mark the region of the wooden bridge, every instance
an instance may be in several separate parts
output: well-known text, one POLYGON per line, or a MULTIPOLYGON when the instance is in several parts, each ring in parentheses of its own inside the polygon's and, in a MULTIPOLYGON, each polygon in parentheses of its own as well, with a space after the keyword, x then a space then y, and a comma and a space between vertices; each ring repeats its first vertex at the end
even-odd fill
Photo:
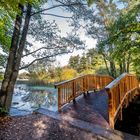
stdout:
MULTIPOLYGON (((83 106, 75 109, 80 109, 79 113, 84 114, 82 113, 88 113, 82 108, 86 108, 89 105, 91 109, 92 108, 96 107, 95 111, 90 110, 91 113, 87 114, 89 116, 95 112, 99 112, 102 116, 109 124, 113 129, 117 119, 122 119, 122 110, 123 108, 128 106, 129 102, 131 102, 134 97, 139 94, 138 90, 139 86, 139 84, 136 76, 131 74, 124 73, 117 78, 115 79, 109 76, 105 76, 95 75, 90 74, 74 78, 74 79, 55 84, 55 87, 58 88, 58 107, 59 111, 63 110, 63 106, 68 106, 71 101, 78 102, 79 102, 79 106, 83 106), (82 94, 84 94, 84 96, 88 95, 89 91, 91 95, 91 96, 88 97, 86 102, 84 102, 82 98, 78 99, 75 98, 78 97, 82 94), (95 91, 97 90, 101 92, 95 94, 91 91, 95 91), (105 109, 106 105, 102 102, 106 102, 107 106, 105 109), (105 95, 106 93, 107 97, 103 95, 105 95), (85 103, 90 102, 89 104, 85 103), (103 113, 103 112, 107 112, 108 113, 103 113), (97 106, 98 104, 100 107, 97 106)), ((69 112, 69 108, 67 108, 65 112, 69 112)), ((85 114, 82 116, 87 115, 85 114)))

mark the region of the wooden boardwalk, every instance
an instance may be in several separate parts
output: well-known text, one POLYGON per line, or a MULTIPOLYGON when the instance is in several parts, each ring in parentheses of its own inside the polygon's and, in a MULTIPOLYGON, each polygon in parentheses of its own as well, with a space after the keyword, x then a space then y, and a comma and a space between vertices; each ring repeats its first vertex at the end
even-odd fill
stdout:
POLYGON ((79 98, 78 97, 74 103, 72 102, 61 109, 60 114, 62 116, 66 118, 69 117, 76 119, 77 119, 91 123, 99 125, 105 127, 109 127, 108 118, 108 96, 105 90, 103 90, 96 92, 92 92, 85 95, 86 96, 81 95, 79 98))
POLYGON ((78 119, 97 124, 107 127, 109 122, 109 124, 113 129, 114 127, 117 119, 123 120, 122 111, 123 107, 127 107, 132 100, 139 93, 138 88, 139 90, 139 83, 136 76, 131 74, 124 73, 115 79, 109 76, 92 75, 92 74, 88 75, 84 75, 79 77, 74 78, 74 79, 62 82, 56 84, 55 87, 58 88, 58 109, 61 113, 60 114, 66 117, 68 116, 72 118, 78 118, 78 119), (94 91, 95 90, 100 90, 100 91, 96 93, 91 93, 84 97, 86 98, 81 98, 82 93, 86 93, 90 91, 94 91), (74 104, 70 102, 78 100, 74 104), (81 99, 76 100, 77 99, 77 97, 81 99))

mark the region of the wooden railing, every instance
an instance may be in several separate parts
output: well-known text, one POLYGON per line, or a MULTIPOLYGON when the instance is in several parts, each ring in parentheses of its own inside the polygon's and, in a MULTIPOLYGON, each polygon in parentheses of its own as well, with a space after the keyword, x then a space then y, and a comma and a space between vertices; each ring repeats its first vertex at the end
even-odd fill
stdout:
POLYGON ((125 73, 121 75, 118 78, 113 81, 108 85, 105 88, 108 94, 108 101, 109 107, 108 105, 109 118, 109 122, 111 127, 114 128, 115 123, 118 118, 122 119, 122 109, 124 106, 127 107, 129 103, 138 92, 137 90, 139 86, 139 84, 136 76, 134 75, 132 75, 125 73))
POLYGON ((94 90, 95 89, 102 89, 108 84, 112 81, 113 81, 113 78, 109 76, 104 76, 88 74, 89 75, 86 75, 74 78, 74 79, 62 82, 55 84, 55 87, 58 88, 58 109, 59 111, 61 107, 66 104, 73 100, 77 97, 83 93, 94 90))

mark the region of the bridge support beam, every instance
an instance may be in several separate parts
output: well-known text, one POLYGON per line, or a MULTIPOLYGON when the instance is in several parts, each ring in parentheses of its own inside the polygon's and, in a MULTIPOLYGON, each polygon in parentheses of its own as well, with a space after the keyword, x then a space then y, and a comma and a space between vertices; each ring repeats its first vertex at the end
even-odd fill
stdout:
POLYGON ((109 123, 112 129, 114 129, 114 124, 115 126, 114 121, 113 117, 109 117, 109 123))
POLYGON ((86 93, 84 91, 83 95, 85 99, 86 96, 86 93))
POLYGON ((73 100, 74 105, 76 102, 75 97, 73 100))
POLYGON ((119 120, 121 120, 122 122, 123 118, 123 112, 122 108, 123 110, 122 106, 120 109, 119 120))

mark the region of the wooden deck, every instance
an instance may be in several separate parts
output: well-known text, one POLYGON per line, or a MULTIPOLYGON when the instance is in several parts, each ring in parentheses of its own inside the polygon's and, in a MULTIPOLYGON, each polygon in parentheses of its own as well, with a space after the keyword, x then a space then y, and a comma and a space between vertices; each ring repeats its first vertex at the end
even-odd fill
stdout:
POLYGON ((105 90, 102 90, 97 92, 92 92, 85 95, 86 96, 82 95, 79 97, 78 97, 74 103, 72 102, 61 109, 60 114, 62 116, 66 118, 69 117, 76 119, 77 119, 91 123, 99 125, 105 127, 109 127, 108 118, 108 96, 105 90))

